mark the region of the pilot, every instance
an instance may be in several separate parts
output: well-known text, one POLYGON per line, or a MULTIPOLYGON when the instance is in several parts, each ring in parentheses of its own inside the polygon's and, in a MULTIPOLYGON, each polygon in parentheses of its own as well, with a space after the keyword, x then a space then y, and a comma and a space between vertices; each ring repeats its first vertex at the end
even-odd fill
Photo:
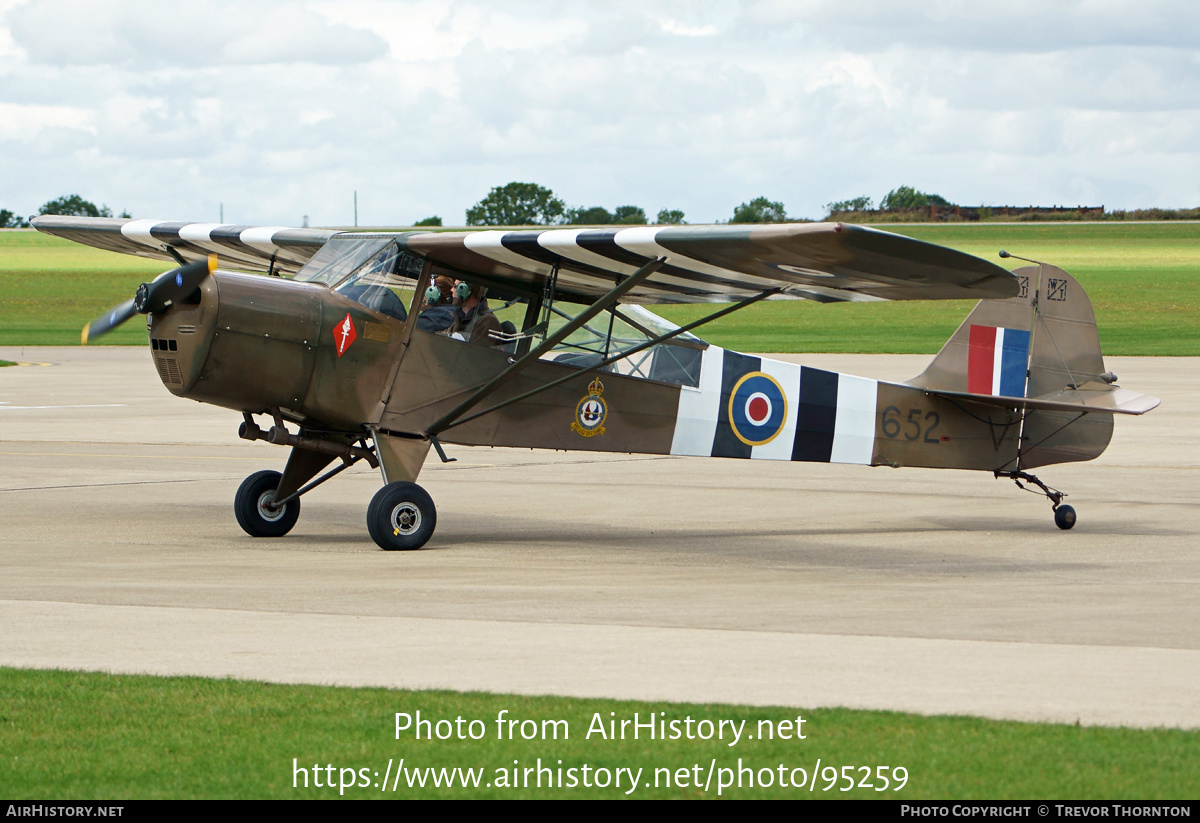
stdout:
POLYGON ((456 299, 458 300, 459 316, 455 322, 449 329, 450 336, 480 345, 496 345, 497 341, 491 337, 491 331, 499 332, 501 328, 500 322, 488 306, 486 298, 487 288, 482 286, 473 286, 463 281, 457 281, 455 285, 456 299))
POLYGON ((418 330, 434 333, 444 332, 454 324, 460 315, 459 307, 454 304, 453 299, 454 281, 448 276, 437 276, 426 291, 416 325, 418 330))

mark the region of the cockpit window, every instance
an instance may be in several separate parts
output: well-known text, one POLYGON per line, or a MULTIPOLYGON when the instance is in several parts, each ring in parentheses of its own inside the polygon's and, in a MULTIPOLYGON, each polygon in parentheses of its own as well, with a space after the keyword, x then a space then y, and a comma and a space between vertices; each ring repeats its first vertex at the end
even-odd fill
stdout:
MULTIPOLYGON (((587 368, 595 366, 624 352, 628 352, 679 327, 640 306, 622 305, 601 314, 572 334, 544 356, 557 362, 587 368)), ((702 353, 708 344, 690 333, 683 333, 671 339, 633 353, 604 367, 603 371, 698 388, 702 353)), ((570 321, 584 307, 558 301, 550 310, 548 331, 552 333, 570 321)))
POLYGON ((376 256, 387 246, 395 246, 395 238, 385 235, 364 235, 342 234, 333 236, 296 274, 293 279, 301 281, 321 283, 331 285, 338 283, 355 271, 367 261, 376 256))
POLYGON ((335 291, 358 302, 367 308, 403 321, 407 318, 406 304, 411 303, 421 268, 420 261, 402 252, 394 241, 390 241, 360 264, 335 287, 335 291))

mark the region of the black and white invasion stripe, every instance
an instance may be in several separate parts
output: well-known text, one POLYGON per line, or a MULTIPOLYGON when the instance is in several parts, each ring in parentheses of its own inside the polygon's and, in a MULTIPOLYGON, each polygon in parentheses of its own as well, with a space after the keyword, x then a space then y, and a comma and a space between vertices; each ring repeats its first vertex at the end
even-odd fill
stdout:
POLYGON ((274 256, 276 270, 291 274, 303 266, 336 231, 279 227, 256 227, 225 224, 133 219, 44 216, 34 219, 34 225, 38 230, 83 244, 108 250, 169 261, 174 259, 165 247, 169 246, 188 259, 200 259, 216 253, 224 266, 267 271, 274 256))

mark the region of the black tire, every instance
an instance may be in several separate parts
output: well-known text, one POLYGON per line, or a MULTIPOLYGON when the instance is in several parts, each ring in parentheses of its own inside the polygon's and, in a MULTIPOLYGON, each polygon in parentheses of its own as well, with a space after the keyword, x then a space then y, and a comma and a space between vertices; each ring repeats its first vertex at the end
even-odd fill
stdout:
POLYGON ((387 551, 420 549, 430 538, 436 526, 436 509, 430 495, 419 485, 409 482, 395 482, 385 486, 376 493, 368 507, 367 518, 368 529, 373 540, 382 548, 387 551))
POLYGON ((237 521, 246 533, 255 537, 280 537, 287 534, 297 522, 300 510, 300 498, 293 499, 280 509, 274 511, 266 505, 281 481, 281 473, 270 470, 264 470, 253 474, 246 478, 240 486, 235 496, 234 508, 237 521))
POLYGON ((1076 524, 1076 511, 1069 505, 1060 505, 1055 509, 1054 516, 1055 523, 1061 530, 1069 530, 1076 524))

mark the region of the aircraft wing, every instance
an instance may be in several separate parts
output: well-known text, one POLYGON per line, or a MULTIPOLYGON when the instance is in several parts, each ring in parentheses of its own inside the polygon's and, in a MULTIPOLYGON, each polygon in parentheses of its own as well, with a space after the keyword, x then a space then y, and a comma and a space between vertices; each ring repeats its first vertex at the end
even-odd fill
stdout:
POLYGON ((452 269, 521 291, 539 290, 557 266, 557 295, 589 302, 609 290, 616 281, 654 258, 666 257, 667 263, 624 299, 624 303, 725 302, 776 288, 783 296, 827 302, 880 300, 1004 298, 1018 295, 1017 279, 1004 268, 965 253, 886 232, 848 224, 817 223, 746 226, 645 226, 599 229, 500 230, 404 234, 402 242, 409 250, 452 269))
POLYGON ((294 274, 315 254, 336 231, 279 227, 257 227, 223 224, 176 222, 136 219, 75 217, 46 215, 34 218, 31 224, 40 231, 97 248, 175 263, 175 258, 166 249, 171 247, 189 262, 216 253, 223 267, 266 272, 273 267, 276 272, 294 274))
MULTIPOLYGON (((666 264, 622 299, 634 303, 725 302, 776 289, 779 296, 827 302, 887 300, 1007 298, 1018 294, 1017 279, 1004 268, 968 254, 883 231, 849 224, 808 224, 685 226, 648 226, 590 229, 566 228, 399 233, 394 236, 405 249, 464 276, 515 294, 540 294, 552 273, 557 271, 556 296, 589 304, 650 260, 665 256, 666 264)), ((99 248, 170 261, 168 246, 190 261, 216 252, 225 267, 265 271, 273 264, 276 271, 293 274, 337 231, 122 219, 41 216, 32 222, 39 230, 99 248)))

